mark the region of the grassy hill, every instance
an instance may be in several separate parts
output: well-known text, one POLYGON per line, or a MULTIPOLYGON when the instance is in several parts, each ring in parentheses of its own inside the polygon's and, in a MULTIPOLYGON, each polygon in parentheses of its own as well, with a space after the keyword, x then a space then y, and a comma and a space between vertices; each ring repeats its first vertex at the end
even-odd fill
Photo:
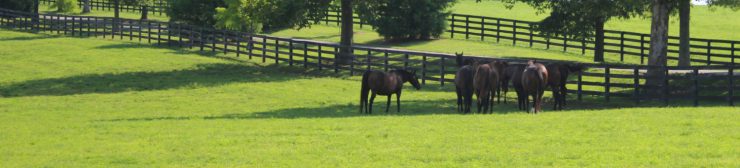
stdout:
MULTIPOLYGON (((562 167, 588 166, 627 167, 739 167, 740 123, 736 121, 740 110, 732 107, 658 107, 620 108, 595 102, 570 103, 571 110, 533 115, 515 111, 512 104, 495 106, 497 113, 490 115, 462 115, 455 113, 454 98, 451 86, 426 85, 419 91, 407 87, 402 98, 402 113, 363 115, 357 113, 359 78, 291 67, 262 64, 243 59, 129 42, 32 34, 0 30, 0 92, 0 167, 112 167, 172 166, 177 167, 397 167, 492 167, 496 166, 531 167, 555 166, 562 167)), ((386 108, 381 96, 376 102, 376 109, 386 108)))

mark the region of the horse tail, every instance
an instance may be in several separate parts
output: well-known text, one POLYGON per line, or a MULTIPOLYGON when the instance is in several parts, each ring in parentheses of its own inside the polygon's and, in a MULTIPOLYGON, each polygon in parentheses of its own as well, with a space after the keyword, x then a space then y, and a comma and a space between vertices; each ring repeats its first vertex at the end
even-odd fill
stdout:
POLYGON ((360 106, 360 110, 361 114, 362 112, 365 108, 366 105, 367 107, 367 101, 369 92, 368 83, 370 72, 371 71, 367 71, 363 74, 361 88, 360 106))

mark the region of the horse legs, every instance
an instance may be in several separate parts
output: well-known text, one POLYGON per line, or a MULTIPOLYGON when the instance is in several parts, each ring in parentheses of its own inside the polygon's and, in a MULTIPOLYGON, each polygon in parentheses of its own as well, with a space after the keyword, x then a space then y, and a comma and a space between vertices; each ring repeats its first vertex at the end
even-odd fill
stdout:
POLYGON ((461 89, 456 87, 457 101, 458 112, 463 112, 464 110, 463 104, 461 103, 463 103, 463 99, 461 91, 461 89))
POLYGON ((388 113, 389 112, 389 108, 391 104, 391 98, 392 94, 389 94, 387 98, 387 102, 386 111, 384 112, 388 113))
POLYGON ((560 93, 558 89, 555 88, 557 87, 553 87, 552 93, 554 100, 553 106, 553 110, 558 110, 558 105, 559 107, 561 99, 560 97, 560 93))
POLYGON ((400 113, 400 106, 401 108, 400 103, 400 99, 401 93, 400 92, 396 94, 397 96, 397 113, 400 113))
POLYGON ((368 113, 368 114, 372 114, 372 109, 375 97, 376 97, 376 94, 373 92, 371 95, 369 102, 368 113))

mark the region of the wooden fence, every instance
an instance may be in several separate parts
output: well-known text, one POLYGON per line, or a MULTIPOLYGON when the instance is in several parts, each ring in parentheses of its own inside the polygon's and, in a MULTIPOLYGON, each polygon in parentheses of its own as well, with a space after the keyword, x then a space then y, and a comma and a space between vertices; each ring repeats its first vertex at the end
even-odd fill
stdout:
MULTIPOLYGON (((71 16, 63 15, 41 15, 8 10, 0 8, 0 26, 6 29, 44 33, 51 33, 79 37, 92 37, 136 41, 164 46, 188 48, 205 52, 217 52, 236 57, 244 57, 288 65, 358 75, 367 70, 414 69, 420 77, 422 84, 438 84, 443 86, 452 82, 457 69, 454 55, 439 53, 423 52, 364 46, 354 46, 351 64, 347 65, 333 64, 340 45, 333 43, 276 37, 200 27, 166 22, 119 19, 104 17, 71 16)), ((579 101, 588 95, 590 99, 600 99, 608 102, 615 98, 622 98, 626 100, 633 100, 637 103, 659 100, 666 103, 692 101, 697 105, 703 102, 715 103, 719 100, 724 100, 731 106, 739 96, 735 91, 739 86, 735 75, 740 66, 700 66, 688 68, 668 67, 659 67, 639 65, 630 66, 597 64, 582 64, 588 67, 589 71, 578 73, 569 82, 570 93, 574 93, 579 101), (649 69, 669 74, 659 79, 651 78, 661 82, 653 86, 647 86, 645 72, 649 69), (648 90, 657 92, 646 94, 648 90)), ((509 60, 513 64, 522 63, 526 60, 509 60)), ((482 59, 498 59, 489 57, 476 57, 482 59)))
MULTIPOLYGON (((90 0, 91 10, 98 10, 113 11, 115 6, 112 0, 90 0)), ((148 13, 160 15, 166 15, 166 11, 169 6, 168 2, 165 0, 156 0, 153 5, 149 6, 148 13)), ((119 8, 121 12, 136 12, 141 13, 142 7, 138 5, 128 5, 120 1, 119 8)), ((56 2, 56 0, 39 0, 40 3, 50 5, 56 2)), ((81 9, 83 6, 83 1, 79 0, 78 4, 81 9)))
MULTIPOLYGON (((550 49, 561 49, 565 51, 577 52, 583 54, 594 49, 594 42, 582 39, 568 39, 557 37, 547 37, 534 32, 532 27, 538 22, 532 22, 499 18, 456 14, 452 14, 449 19, 450 27, 448 31, 453 38, 457 35, 463 36, 467 39, 491 40, 495 39, 497 42, 504 40, 511 42, 514 45, 522 45, 550 49)), ((737 61, 740 61, 740 55, 735 55, 736 51, 740 52, 740 46, 736 46, 740 41, 723 40, 692 38, 690 44, 691 60, 693 65, 736 65, 737 61)), ((646 34, 620 31, 605 30, 605 52, 618 54, 621 61, 625 62, 625 56, 635 58, 633 63, 646 64, 646 59, 649 52, 650 35, 646 34)), ((679 37, 671 36, 669 39, 669 60, 678 60, 679 37)))

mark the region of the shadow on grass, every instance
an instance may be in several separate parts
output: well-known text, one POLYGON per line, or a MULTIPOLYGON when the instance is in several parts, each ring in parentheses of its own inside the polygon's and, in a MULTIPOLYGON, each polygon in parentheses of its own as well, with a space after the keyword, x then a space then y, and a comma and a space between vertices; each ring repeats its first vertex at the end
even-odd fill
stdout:
POLYGON ((12 84, 0 87, 0 96, 5 97, 40 96, 49 95, 55 96, 60 95, 69 95, 95 93, 113 93, 135 91, 166 90, 165 89, 193 86, 201 87, 206 86, 216 86, 231 83, 256 82, 275 82, 293 80, 302 78, 301 76, 286 74, 274 66, 260 66, 254 65, 250 66, 237 64, 200 64, 193 69, 168 71, 162 72, 135 72, 116 74, 101 74, 85 75, 61 78, 33 80, 15 84, 12 84))
POLYGON ((20 37, 4 38, 0 38, 0 42, 21 41, 39 40, 44 39, 59 38, 62 36, 48 35, 39 35, 35 36, 26 36, 20 37))

